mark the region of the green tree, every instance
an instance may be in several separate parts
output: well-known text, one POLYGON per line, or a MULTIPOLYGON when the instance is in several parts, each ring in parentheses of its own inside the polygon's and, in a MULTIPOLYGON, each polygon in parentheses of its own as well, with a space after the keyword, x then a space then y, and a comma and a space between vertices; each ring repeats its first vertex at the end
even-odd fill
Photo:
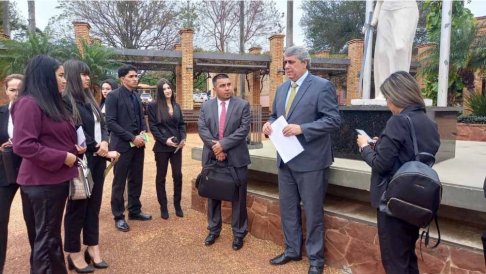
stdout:
MULTIPOLYGON (((449 67, 448 100, 448 105, 453 105, 458 103, 463 89, 467 88, 471 93, 474 89, 474 74, 477 70, 485 68, 486 64, 486 35, 478 36, 478 30, 482 27, 476 23, 473 15, 469 9, 463 7, 461 2, 454 1, 453 6, 451 36, 449 67)), ((436 102, 440 51, 440 39, 441 17, 442 1, 427 1, 426 6, 430 8, 430 12, 427 16, 427 25, 429 40, 436 45, 423 52, 419 73, 424 76, 425 87, 422 91, 426 97, 431 98, 436 102)))
MULTIPOLYGON (((305 31, 305 41, 314 51, 323 50, 329 50, 332 52, 343 52, 346 48, 346 43, 352 39, 363 38, 362 30, 365 20, 366 5, 365 1, 319 1, 305 0, 302 4, 303 16, 301 19, 300 24, 305 31)), ((427 41, 426 33, 425 22, 426 9, 423 6, 423 1, 417 1, 420 14, 414 44, 421 44, 427 41)))
POLYGON ((59 47, 51 43, 49 35, 44 33, 31 32, 27 32, 25 41, 8 40, 4 40, 0 42, 0 65, 0 70, 2 74, 2 78, 8 74, 17 73, 23 74, 28 63, 35 55, 44 54, 57 58, 62 55, 61 50, 59 47))

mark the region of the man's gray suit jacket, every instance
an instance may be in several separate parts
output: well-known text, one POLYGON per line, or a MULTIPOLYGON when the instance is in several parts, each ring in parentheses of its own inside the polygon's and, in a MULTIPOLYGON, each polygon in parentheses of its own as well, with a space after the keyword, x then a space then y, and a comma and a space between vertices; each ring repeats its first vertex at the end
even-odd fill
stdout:
POLYGON ((218 139, 219 131, 218 100, 214 98, 202 104, 200 110, 200 115, 198 121, 198 129, 199 135, 203 142, 202 167, 209 165, 215 159, 215 155, 212 150, 213 140, 219 141, 224 151, 227 155, 227 159, 229 164, 235 167, 242 167, 250 165, 249 151, 246 143, 246 139, 249 133, 251 120, 250 107, 248 101, 232 96, 230 100, 227 112, 223 137, 222 139, 218 139))
MULTIPOLYGON (((341 121, 338 106, 336 93, 334 85, 330 81, 313 75, 309 73, 299 88, 291 106, 288 117, 285 118, 289 124, 296 124, 301 126, 303 134, 297 136, 300 143, 304 148, 303 152, 287 163, 288 166, 291 170, 299 172, 307 172, 325 169, 331 165, 333 161, 333 157, 330 132, 339 128, 341 121)), ((280 85, 277 89, 269 122, 272 123, 281 116, 285 116, 285 104, 291 81, 289 80, 280 85)), ((279 168, 283 164, 280 155, 277 155, 277 163, 279 168)))

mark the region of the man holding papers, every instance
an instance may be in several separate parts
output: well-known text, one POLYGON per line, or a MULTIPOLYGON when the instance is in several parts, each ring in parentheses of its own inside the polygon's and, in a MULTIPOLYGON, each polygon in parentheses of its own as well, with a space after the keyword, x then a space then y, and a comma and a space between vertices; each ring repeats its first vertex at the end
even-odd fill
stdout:
POLYGON ((329 168, 333 161, 330 132, 339 128, 341 122, 339 113, 335 88, 331 82, 313 75, 309 73, 311 59, 307 50, 301 47, 290 47, 285 52, 285 58, 284 65, 286 74, 290 80, 280 85, 277 89, 269 121, 263 125, 263 131, 266 135, 281 134, 286 137, 295 136, 304 150, 295 152, 285 161, 278 152, 277 158, 279 185, 279 199, 281 216, 286 248, 284 252, 269 262, 274 265, 281 265, 291 261, 297 261, 302 259, 302 224, 300 203, 302 200, 306 216, 306 249, 310 263, 309 274, 323 273, 324 261, 324 199, 328 184, 329 168), (273 133, 272 124, 282 116, 286 119, 287 123, 279 133, 273 133))

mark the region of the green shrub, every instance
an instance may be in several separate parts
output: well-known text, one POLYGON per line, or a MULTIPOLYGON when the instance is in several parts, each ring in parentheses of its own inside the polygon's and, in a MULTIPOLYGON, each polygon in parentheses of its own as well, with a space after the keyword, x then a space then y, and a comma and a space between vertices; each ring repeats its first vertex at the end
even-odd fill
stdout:
POLYGON ((475 124, 486 124, 486 117, 484 116, 466 116, 462 115, 457 118, 458 123, 475 124))
POLYGON ((467 99, 468 105, 469 105, 467 109, 472 113, 472 116, 486 116, 486 96, 482 95, 483 94, 473 92, 467 96, 465 96, 466 101, 467 99))

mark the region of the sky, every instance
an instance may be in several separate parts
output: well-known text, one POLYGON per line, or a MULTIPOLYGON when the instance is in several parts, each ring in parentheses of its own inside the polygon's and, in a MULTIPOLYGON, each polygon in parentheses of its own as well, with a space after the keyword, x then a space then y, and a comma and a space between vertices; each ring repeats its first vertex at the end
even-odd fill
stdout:
MULTIPOLYGON (((38 28, 43 29, 47 26, 50 17, 58 15, 60 11, 54 8, 58 5, 58 1, 48 0, 36 0, 36 23, 38 28)), ((300 7, 303 0, 294 0, 294 19, 293 23, 294 35, 294 45, 305 45, 304 39, 305 39, 302 29, 299 24, 302 17, 302 11, 300 7)), ((486 16, 486 0, 473 0, 468 4, 465 5, 471 10, 475 17, 486 16)), ((19 10, 24 18, 27 19, 27 0, 14 0, 17 4, 19 10)), ((287 0, 276 0, 277 8, 282 12, 286 13, 287 7, 287 0)), ((285 17, 283 22, 285 25, 285 17)))

